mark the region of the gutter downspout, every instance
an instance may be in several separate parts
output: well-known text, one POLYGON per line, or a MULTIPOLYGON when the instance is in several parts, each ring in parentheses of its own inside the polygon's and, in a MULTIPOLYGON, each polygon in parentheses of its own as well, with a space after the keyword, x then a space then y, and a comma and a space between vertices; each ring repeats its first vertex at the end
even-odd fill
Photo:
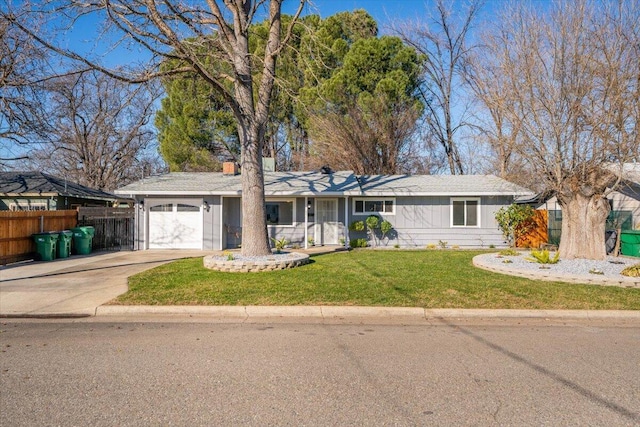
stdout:
POLYGON ((308 250, 308 216, 309 212, 308 205, 308 196, 305 196, 304 207, 305 216, 304 227, 304 248, 308 250))
POLYGON ((220 243, 219 248, 221 251, 224 250, 223 244, 226 240, 226 236, 223 236, 224 230, 224 198, 221 194, 220 199, 220 237, 219 239, 220 243))
POLYGON ((349 200, 348 196, 345 196, 345 207, 344 211, 345 219, 343 233, 344 239, 345 237, 344 246, 346 248, 348 248, 350 244, 349 231, 349 226, 348 228, 349 220, 348 216, 349 208, 348 210, 349 205, 348 200, 349 200))

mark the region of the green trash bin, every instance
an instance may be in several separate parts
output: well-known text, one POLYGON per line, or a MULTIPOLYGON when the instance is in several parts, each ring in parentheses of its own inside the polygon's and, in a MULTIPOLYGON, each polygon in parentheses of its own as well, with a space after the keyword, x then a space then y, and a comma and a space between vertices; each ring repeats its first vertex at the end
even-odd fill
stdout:
POLYGON ((73 232, 69 230, 64 230, 59 233, 57 245, 57 258, 69 258, 71 251, 71 241, 73 236, 73 232))
POLYGON ((621 246, 621 253, 627 256, 640 257, 640 230, 627 230, 621 232, 620 238, 621 246))
POLYGON ((85 255, 90 254, 92 249, 92 241, 95 231, 93 227, 89 226, 85 226, 81 227, 72 228, 71 230, 73 234, 73 244, 74 250, 76 254, 85 255))
POLYGON ((40 233, 32 234, 36 244, 38 259, 45 261, 50 261, 56 259, 56 246, 58 238, 58 233, 52 232, 45 233, 40 233))

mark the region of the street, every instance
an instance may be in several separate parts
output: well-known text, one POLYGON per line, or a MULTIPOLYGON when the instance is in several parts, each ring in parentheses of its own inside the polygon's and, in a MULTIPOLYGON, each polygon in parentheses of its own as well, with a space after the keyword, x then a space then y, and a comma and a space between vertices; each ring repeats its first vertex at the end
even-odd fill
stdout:
POLYGON ((6 320, 0 324, 0 426, 62 425, 122 426, 195 425, 580 425, 632 426, 640 424, 640 323, 636 320, 553 320, 499 319, 435 320, 417 325, 294 323, 210 323, 205 319, 142 319, 138 321, 56 320, 6 320))

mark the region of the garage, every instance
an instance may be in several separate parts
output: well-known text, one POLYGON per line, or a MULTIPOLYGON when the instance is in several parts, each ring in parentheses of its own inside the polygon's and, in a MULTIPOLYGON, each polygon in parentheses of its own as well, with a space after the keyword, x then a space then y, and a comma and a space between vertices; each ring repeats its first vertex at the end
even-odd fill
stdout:
POLYGON ((203 249, 203 225, 202 200, 189 201, 183 200, 175 201, 164 201, 160 204, 156 204, 150 207, 148 217, 149 229, 149 249, 203 249))

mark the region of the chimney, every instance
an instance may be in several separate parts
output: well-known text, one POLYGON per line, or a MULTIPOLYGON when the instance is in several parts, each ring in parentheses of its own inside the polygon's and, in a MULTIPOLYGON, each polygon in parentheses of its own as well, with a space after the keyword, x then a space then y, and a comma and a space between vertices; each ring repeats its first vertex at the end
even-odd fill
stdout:
POLYGON ((223 165, 223 175, 229 175, 233 176, 238 174, 238 164, 235 162, 224 162, 223 165))

